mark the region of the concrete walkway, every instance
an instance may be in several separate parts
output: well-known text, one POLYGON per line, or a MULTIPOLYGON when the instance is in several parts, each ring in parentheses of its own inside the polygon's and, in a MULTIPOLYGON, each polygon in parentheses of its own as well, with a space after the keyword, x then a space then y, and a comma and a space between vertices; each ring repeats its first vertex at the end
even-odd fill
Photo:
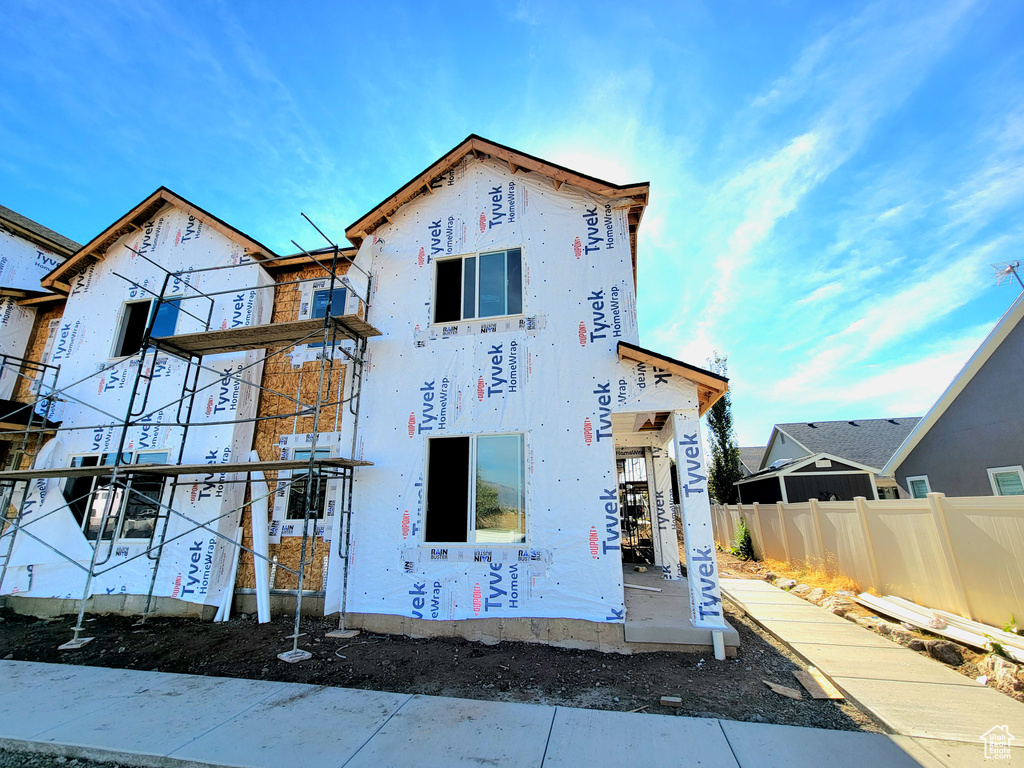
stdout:
POLYGON ((897 743, 885 735, 670 716, 649 715, 389 693, 271 682, 0 660, 0 748, 37 750, 77 757, 117 759, 134 765, 175 766, 361 767, 365 766, 418 767, 496 766, 619 768, 630 765, 768 768, 855 767, 912 768, 917 765, 936 766, 914 743, 897 743))
POLYGON ((939 765, 1024 765, 1024 704, 843 618, 761 580, 722 579, 722 591, 759 624, 830 678, 847 698, 857 703, 893 732, 905 738, 896 740, 912 753, 915 745, 940 760, 939 765), (1007 726, 1019 747, 1012 747, 1012 760, 985 760, 981 736, 996 726, 1007 726))

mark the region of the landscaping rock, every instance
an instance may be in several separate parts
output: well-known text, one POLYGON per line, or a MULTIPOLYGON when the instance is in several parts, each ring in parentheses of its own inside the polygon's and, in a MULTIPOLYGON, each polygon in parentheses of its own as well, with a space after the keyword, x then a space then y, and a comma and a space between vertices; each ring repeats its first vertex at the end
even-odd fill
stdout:
POLYGON ((909 646, 910 642, 915 639, 912 634, 901 627, 894 627, 889 638, 903 645, 909 646))
POLYGON ((824 599, 826 594, 824 589, 820 588, 813 588, 805 597, 805 599, 812 603, 819 604, 824 599))
POLYGON ((773 582, 778 578, 778 575, 771 571, 766 571, 763 575, 763 577, 766 581, 773 582))
POLYGON ((811 587, 805 584, 799 584, 791 589, 791 593, 801 597, 803 597, 811 591, 811 587))
POLYGON ((919 638, 912 638, 907 644, 908 648, 915 651, 922 651, 926 650, 925 641, 919 638))
POLYGON ((934 639, 925 641, 925 646, 928 653, 931 657, 944 663, 954 666, 960 666, 963 662, 963 658, 957 645, 951 642, 943 640, 934 639))
POLYGON ((824 608, 839 616, 843 616, 848 612, 852 610, 856 610, 857 606, 854 602, 847 597, 835 595, 826 598, 819 603, 824 608))
POLYGON ((784 578, 786 577, 779 577, 773 582, 775 586, 781 589, 787 590, 791 589, 796 586, 795 580, 784 578))

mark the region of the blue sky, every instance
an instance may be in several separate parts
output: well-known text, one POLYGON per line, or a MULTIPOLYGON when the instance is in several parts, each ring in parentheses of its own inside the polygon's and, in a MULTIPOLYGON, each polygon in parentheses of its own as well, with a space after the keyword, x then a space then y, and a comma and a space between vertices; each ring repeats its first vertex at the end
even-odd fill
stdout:
POLYGON ((790 2, 631 4, 526 2, 501 4, 26 2, 0 3, 0 203, 84 243, 163 183, 279 252, 291 251, 289 240, 320 244, 298 216, 302 210, 334 235, 471 132, 614 182, 651 181, 651 198, 638 241, 641 344, 699 365, 715 350, 728 355, 738 436, 743 445, 764 443, 774 422, 923 415, 1020 290, 994 284, 991 264, 1021 257, 1024 223, 1024 3, 1018 1, 899 3, 790 2))

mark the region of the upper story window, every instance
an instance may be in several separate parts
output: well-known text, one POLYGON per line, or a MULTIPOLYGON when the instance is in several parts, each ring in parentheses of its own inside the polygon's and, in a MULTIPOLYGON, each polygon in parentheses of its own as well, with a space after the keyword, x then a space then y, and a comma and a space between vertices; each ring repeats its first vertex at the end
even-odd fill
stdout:
MULTIPOLYGON (((112 357, 123 357, 133 355, 141 349, 150 315, 155 302, 151 299, 142 301, 126 302, 123 307, 112 353, 112 357)), ((151 336, 157 337, 174 335, 180 307, 180 299, 161 302, 154 321, 151 336)))
MULTIPOLYGON (((310 319, 324 318, 327 314, 329 304, 332 317, 340 316, 344 314, 346 299, 346 288, 328 289, 314 290, 310 304, 310 319)), ((314 347, 324 347, 324 341, 310 341, 307 346, 314 347)))
POLYGON ((521 314, 523 310, 522 291, 522 265, 521 248, 439 260, 436 263, 434 323, 450 323, 464 320, 521 314))

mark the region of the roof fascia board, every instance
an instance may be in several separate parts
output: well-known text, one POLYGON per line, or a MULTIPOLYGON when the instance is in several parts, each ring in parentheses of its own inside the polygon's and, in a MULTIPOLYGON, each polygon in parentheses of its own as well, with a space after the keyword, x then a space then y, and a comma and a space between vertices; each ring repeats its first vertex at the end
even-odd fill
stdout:
POLYGON ((808 452, 808 454, 814 453, 810 449, 798 440, 792 436, 789 432, 780 428, 776 425, 776 430, 784 435, 802 449, 808 452))
POLYGON ((878 473, 880 469, 862 463, 833 454, 825 452, 820 452, 799 460, 790 465, 788 465, 780 470, 785 474, 809 465, 811 463, 822 459, 826 459, 839 462, 856 468, 857 470, 870 472, 874 474, 878 473))
POLYGON ((928 412, 917 424, 879 473, 884 477, 894 477, 896 470, 915 448, 988 360, 1009 334, 1018 324, 1024 316, 1024 292, 1023 290, 996 324, 992 330, 928 412))
POLYGON ((618 357, 620 361, 626 360, 651 365, 675 374, 697 385, 698 393, 698 416, 701 416, 729 391, 728 379, 712 372, 697 368, 688 364, 630 344, 620 341, 617 346, 618 357))
POLYGON ((807 473, 801 474, 858 474, 863 471, 872 474, 878 474, 878 469, 837 455, 821 452, 804 457, 773 471, 758 475, 753 475, 734 482, 734 485, 788 475, 812 463, 822 459, 827 459, 839 462, 855 468, 856 471, 846 470, 837 470, 833 472, 807 473))
POLYGON ((66 293, 70 291, 70 285, 60 278, 88 257, 99 259, 105 255, 106 249, 102 253, 96 252, 112 232, 130 226, 137 226, 134 221, 142 212, 159 201, 172 204, 200 220, 205 224, 231 240, 244 246, 247 252, 252 254, 260 260, 267 258, 277 258, 274 252, 217 217, 176 194, 165 187, 160 187, 127 213, 101 232, 72 256, 45 276, 41 282, 43 287, 62 291, 66 293))
POLYGON ((5 218, 0 218, 0 222, 4 228, 10 231, 18 237, 62 256, 69 257, 76 252, 47 238, 23 227, 5 218))
POLYGON ((640 182, 621 186, 580 173, 472 134, 442 157, 350 225, 345 231, 346 237, 357 247, 380 223, 379 219, 385 219, 410 200, 422 189, 429 188, 430 182, 468 154, 479 152, 493 156, 508 163, 513 172, 519 168, 535 172, 552 178, 557 184, 566 183, 606 197, 627 197, 644 196, 643 206, 649 193, 649 182, 640 182))

